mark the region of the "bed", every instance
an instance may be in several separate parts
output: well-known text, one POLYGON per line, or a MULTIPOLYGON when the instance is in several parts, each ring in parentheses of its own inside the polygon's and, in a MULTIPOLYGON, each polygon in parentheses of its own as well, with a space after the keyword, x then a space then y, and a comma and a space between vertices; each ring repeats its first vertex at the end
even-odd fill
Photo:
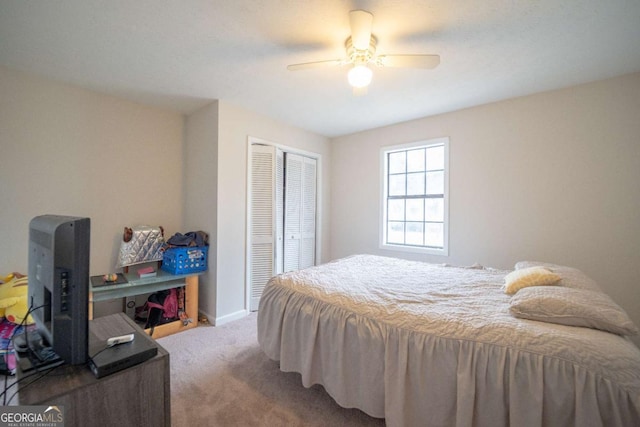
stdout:
MULTIPOLYGON (((370 255, 356 255, 318 266, 277 276, 268 281, 260 301, 258 316, 258 341, 267 357, 279 361, 282 372, 300 372, 305 388, 319 383, 340 406, 359 409, 374 417, 385 418, 387 426, 545 426, 640 425, 640 351, 628 337, 592 327, 567 326, 564 312, 553 323, 514 316, 512 306, 515 299, 529 290, 540 292, 563 286, 540 286, 521 289, 514 296, 504 293, 505 278, 511 272, 474 266, 470 268, 424 263, 370 255)), ((566 277, 563 283, 581 295, 606 297, 595 285, 566 277)), ((606 320, 617 315, 596 306, 594 311, 606 320)))

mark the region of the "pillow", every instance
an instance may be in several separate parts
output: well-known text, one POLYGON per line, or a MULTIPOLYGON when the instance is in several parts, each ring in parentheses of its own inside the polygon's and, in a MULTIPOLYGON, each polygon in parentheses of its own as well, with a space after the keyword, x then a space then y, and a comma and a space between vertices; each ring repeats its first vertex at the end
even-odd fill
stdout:
POLYGON ((505 278, 505 293, 512 295, 524 287, 535 286, 552 285, 560 281, 560 276, 543 267, 537 266, 516 270, 508 274, 505 278))
POLYGON ((561 280, 558 285, 570 288, 579 289, 583 289, 603 292, 596 282, 580 270, 576 268, 565 266, 548 263, 532 261, 519 261, 515 266, 516 270, 538 266, 544 267, 560 276, 561 280))
POLYGON ((621 335, 636 335, 639 331, 623 309, 614 302, 609 296, 601 292, 555 286, 553 287, 539 287, 523 289, 511 298, 510 305, 510 311, 515 317, 551 323, 597 329, 621 335))

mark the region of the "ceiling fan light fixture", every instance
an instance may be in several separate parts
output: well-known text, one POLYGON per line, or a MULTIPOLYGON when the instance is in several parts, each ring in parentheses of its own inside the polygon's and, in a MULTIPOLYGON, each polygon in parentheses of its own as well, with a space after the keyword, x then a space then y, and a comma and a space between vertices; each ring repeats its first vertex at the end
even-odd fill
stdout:
POLYGON ((438 55, 412 54, 394 54, 376 55, 377 39, 372 33, 373 15, 369 12, 359 9, 349 11, 351 34, 345 41, 346 58, 294 64, 288 65, 287 69, 292 71, 329 66, 341 66, 352 65, 348 73, 348 82, 352 86, 354 95, 364 95, 367 91, 367 87, 372 81, 372 66, 385 67, 431 69, 437 67, 441 59, 438 55))
POLYGON ((355 65, 348 73, 348 81, 351 86, 357 88, 365 87, 369 85, 372 79, 372 70, 368 66, 360 64, 362 65, 355 65))

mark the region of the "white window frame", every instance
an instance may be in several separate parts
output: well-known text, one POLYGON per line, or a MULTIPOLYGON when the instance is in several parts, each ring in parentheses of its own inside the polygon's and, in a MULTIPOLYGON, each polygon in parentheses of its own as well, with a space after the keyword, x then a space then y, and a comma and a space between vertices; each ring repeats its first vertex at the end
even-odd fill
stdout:
POLYGON ((448 256, 449 252, 449 137, 441 137, 432 139, 419 141, 397 145, 380 147, 380 165, 381 187, 380 202, 379 247, 382 249, 434 255, 448 256), (388 183, 387 154, 393 152, 404 151, 417 148, 433 146, 436 145, 443 145, 444 149, 444 188, 443 201, 444 205, 443 226, 443 248, 437 248, 433 247, 386 243, 387 239, 387 203, 388 183))

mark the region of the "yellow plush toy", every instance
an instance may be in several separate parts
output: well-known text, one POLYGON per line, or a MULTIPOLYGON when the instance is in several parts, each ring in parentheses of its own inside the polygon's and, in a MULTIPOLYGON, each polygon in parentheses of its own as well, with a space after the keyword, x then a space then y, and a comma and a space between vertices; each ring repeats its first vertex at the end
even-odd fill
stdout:
MULTIPOLYGON (((12 273, 0 280, 0 317, 4 317, 9 321, 16 324, 21 324, 28 311, 28 281, 27 277, 18 273, 12 273)), ((33 318, 29 315, 28 319, 25 322, 25 324, 34 324, 33 318)))

